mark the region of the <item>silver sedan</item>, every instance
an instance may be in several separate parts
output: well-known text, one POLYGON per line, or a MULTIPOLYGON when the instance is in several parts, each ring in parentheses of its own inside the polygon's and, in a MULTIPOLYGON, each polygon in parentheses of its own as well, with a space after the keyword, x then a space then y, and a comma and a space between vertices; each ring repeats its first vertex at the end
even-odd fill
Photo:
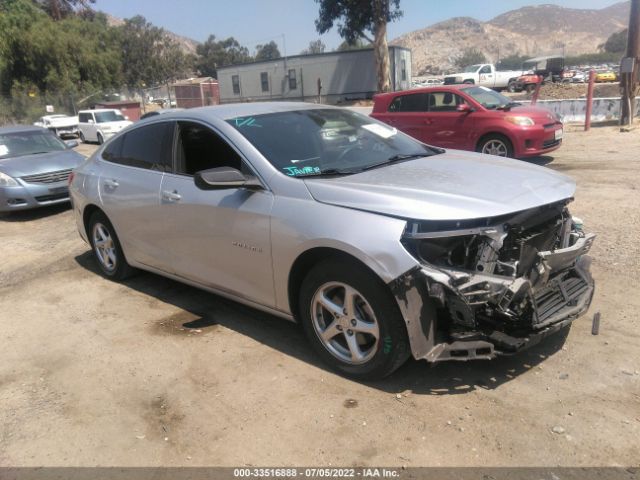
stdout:
POLYGON ((98 149, 89 161, 76 170, 70 188, 79 233, 91 246, 103 275, 119 281, 141 268, 193 285, 285 318, 301 322, 313 348, 330 366, 347 375, 363 379, 380 378, 396 370, 409 356, 429 361, 486 359, 515 353, 568 325, 589 308, 594 288, 586 255, 594 239, 566 209, 576 189, 572 179, 545 168, 513 160, 427 146, 382 123, 349 110, 309 104, 280 102, 209 107, 167 113, 139 122, 98 149))
POLYGON ((41 127, 21 126, 0 128, 0 212, 8 212, 68 202, 69 196, 67 182, 72 169, 80 165, 86 158, 71 149, 79 144, 75 141, 63 142, 50 131, 41 127))

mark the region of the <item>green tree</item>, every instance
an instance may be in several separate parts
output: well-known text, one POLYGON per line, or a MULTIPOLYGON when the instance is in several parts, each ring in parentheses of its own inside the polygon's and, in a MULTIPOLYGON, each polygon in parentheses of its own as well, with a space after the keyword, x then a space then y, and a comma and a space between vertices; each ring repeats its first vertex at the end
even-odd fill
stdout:
POLYGON ((309 42, 309 44, 308 48, 301 51, 302 56, 303 55, 316 54, 324 53, 326 48, 325 44, 323 43, 321 39, 317 39, 317 40, 309 42))
POLYGON ((189 68, 189 62, 175 41, 166 35, 164 30, 150 23, 142 16, 136 16, 129 19, 119 28, 119 39, 122 52, 122 66, 124 81, 129 88, 138 88, 163 83, 183 75, 189 68))
POLYGON ((336 23, 340 36, 350 44, 354 44, 358 40, 364 38, 374 45, 374 50, 378 91, 385 92, 391 89, 390 76, 390 65, 387 41, 387 24, 401 16, 402 12, 399 7, 400 0, 315 0, 320 4, 319 15, 315 23, 317 31, 321 34, 328 32, 336 23), (373 40, 367 33, 373 34, 373 40))
POLYGON ((471 65, 485 63, 487 62, 485 55, 480 51, 474 48, 469 48, 464 50, 460 56, 455 59, 454 63, 457 67, 462 68, 471 65))
POLYGON ((336 51, 343 51, 358 50, 372 47, 372 44, 366 42, 361 39, 357 39, 351 43, 345 40, 337 47, 336 51))
POLYGON ((256 51, 255 60, 259 61, 264 60, 272 60, 277 59, 282 57, 275 41, 270 41, 269 43, 262 45, 256 45, 256 51))
POLYGON ((31 2, 20 0, 10 0, 2 3, 2 15, 0 15, 0 52, 2 68, 2 89, 9 92, 15 84, 32 87, 42 91, 69 91, 114 85, 120 82, 121 63, 118 54, 118 44, 103 15, 98 15, 91 20, 74 17, 69 17, 58 22, 54 21, 39 9, 33 9, 31 2), (78 38, 82 38, 83 42, 78 42, 78 38))
POLYGON ((601 45, 601 49, 605 52, 610 53, 622 54, 626 51, 627 45, 628 29, 624 29, 611 35, 603 45, 601 45))
POLYGON ((91 10, 90 5, 95 3, 95 0, 34 0, 41 8, 55 20, 58 21, 73 15, 78 11, 84 11, 91 10))
POLYGON ((501 59, 495 67, 499 70, 517 70, 521 69, 524 62, 528 57, 517 54, 513 54, 508 56, 501 59))
POLYGON ((231 37, 223 40, 217 41, 215 35, 210 35, 208 39, 203 43, 198 45, 196 49, 197 56, 195 61, 195 65, 200 74, 217 78, 217 68, 222 66, 250 62, 252 58, 249 53, 248 49, 240 44, 235 38, 231 37))

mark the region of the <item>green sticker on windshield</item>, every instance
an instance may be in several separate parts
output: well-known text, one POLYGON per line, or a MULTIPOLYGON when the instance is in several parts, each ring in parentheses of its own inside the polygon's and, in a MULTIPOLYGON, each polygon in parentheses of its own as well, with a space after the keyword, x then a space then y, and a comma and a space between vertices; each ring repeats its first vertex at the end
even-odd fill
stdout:
POLYGON ((313 167, 307 166, 302 168, 294 167, 284 167, 283 169, 288 176, 310 175, 317 174, 321 174, 321 171, 319 167, 313 167))
POLYGON ((256 122, 255 118, 251 117, 239 117, 234 119, 236 128, 237 127, 259 127, 261 128, 262 126, 256 122))

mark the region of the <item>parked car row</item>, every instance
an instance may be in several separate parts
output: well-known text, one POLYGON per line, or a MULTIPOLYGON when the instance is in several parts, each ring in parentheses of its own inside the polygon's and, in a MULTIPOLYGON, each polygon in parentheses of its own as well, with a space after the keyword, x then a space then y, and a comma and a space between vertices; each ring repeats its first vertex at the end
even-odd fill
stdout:
POLYGON ((37 126, 47 128, 60 138, 64 138, 70 136, 77 136, 84 142, 96 142, 100 144, 131 123, 126 116, 125 117, 119 109, 93 109, 79 111, 77 117, 58 114, 45 116, 41 117, 33 126, 37 126))

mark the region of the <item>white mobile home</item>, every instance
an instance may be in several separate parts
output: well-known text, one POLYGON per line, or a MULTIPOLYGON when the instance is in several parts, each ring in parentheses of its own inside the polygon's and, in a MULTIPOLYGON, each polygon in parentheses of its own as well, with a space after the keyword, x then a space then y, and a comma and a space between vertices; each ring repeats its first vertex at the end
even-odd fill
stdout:
MULTIPOLYGON (((374 53, 373 49, 358 50, 294 56, 272 60, 233 65, 217 68, 220 91, 220 102, 225 103, 249 101, 288 100, 295 101, 320 101, 324 103, 335 104, 351 100, 371 98, 377 89, 374 53)), ((411 84, 411 51, 403 47, 389 46, 391 86, 393 91, 409 89, 411 84)))

